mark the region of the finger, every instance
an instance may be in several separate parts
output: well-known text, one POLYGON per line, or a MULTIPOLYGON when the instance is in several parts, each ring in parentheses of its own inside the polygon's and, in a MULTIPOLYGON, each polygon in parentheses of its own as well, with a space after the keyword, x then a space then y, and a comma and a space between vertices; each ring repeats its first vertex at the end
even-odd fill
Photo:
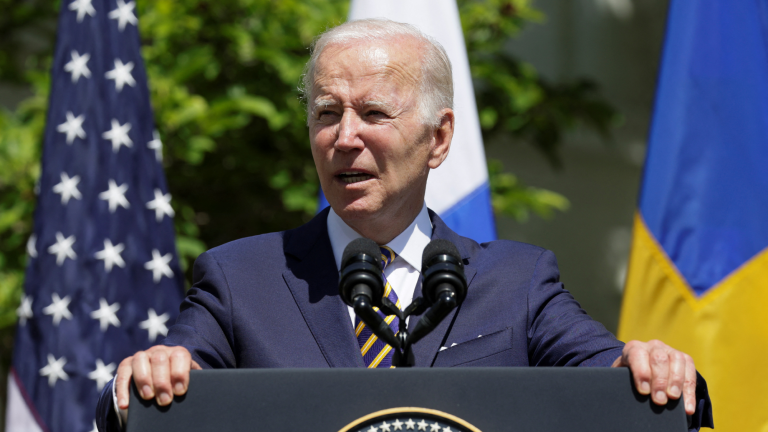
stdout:
POLYGON ((679 351, 673 350, 669 354, 670 361, 669 372, 669 380, 666 393, 670 399, 678 399, 682 394, 686 371, 685 372, 686 364, 685 355, 679 351))
POLYGON ((170 376, 170 361, 168 353, 170 349, 162 347, 166 349, 157 349, 152 352, 150 359, 152 370, 152 378, 156 401, 160 406, 164 406, 170 404, 173 398, 170 376))
POLYGON ((191 356, 187 350, 183 348, 177 348, 172 351, 170 357, 170 377, 173 388, 174 395, 182 395, 186 393, 188 387, 189 377, 189 373, 192 361, 191 356))
POLYGON ((620 356, 614 360, 613 364, 609 367, 614 368, 622 367, 626 366, 623 361, 623 355, 620 356))
POLYGON ((668 352, 660 346, 651 345, 650 359, 651 375, 651 396, 653 401, 658 405, 662 405, 666 404, 668 400, 666 391, 669 383, 670 365, 670 361, 668 352))
POLYGON ((202 370, 202 368, 196 361, 192 360, 191 365, 192 366, 191 369, 196 370, 202 370))
POLYGON ((697 374, 693 359, 686 354, 685 377, 683 389, 686 414, 691 415, 694 415, 696 404, 696 392, 697 374))
POLYGON ((649 395, 651 391, 650 383, 652 374, 651 373, 649 354, 646 344, 629 342, 625 347, 623 354, 623 363, 630 367, 632 373, 636 388, 641 395, 649 395))
POLYGON ((132 357, 128 357, 122 361, 118 367, 114 385, 119 409, 127 409, 129 404, 129 386, 132 373, 132 366, 131 368, 132 357))
POLYGON ((153 383, 151 371, 151 366, 149 357, 146 351, 138 351, 133 357, 131 364, 134 382, 142 398, 146 400, 152 399, 155 394, 153 390, 153 383))

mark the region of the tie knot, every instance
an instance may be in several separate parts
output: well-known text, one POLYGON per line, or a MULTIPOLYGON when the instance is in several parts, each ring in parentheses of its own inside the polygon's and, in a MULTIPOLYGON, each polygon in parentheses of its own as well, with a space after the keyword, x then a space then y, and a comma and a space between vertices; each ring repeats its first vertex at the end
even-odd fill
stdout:
POLYGON ((392 249, 387 246, 380 246, 380 249, 382 261, 382 270, 386 269, 386 267, 398 256, 392 249))

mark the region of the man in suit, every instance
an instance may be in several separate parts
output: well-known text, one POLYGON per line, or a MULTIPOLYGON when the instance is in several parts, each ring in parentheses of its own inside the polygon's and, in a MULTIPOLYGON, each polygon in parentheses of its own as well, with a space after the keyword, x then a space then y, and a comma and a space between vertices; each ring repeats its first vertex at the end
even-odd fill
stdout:
POLYGON ((306 224, 293 230, 246 238, 212 249, 199 257, 194 268, 194 285, 183 302, 180 316, 163 344, 137 353, 121 362, 115 381, 105 388, 97 410, 100 430, 112 430, 121 421, 116 413, 128 409, 128 384, 132 376, 144 399, 156 399, 160 405, 170 404, 174 395, 186 393, 190 369, 252 367, 390 367, 392 353, 370 336, 338 294, 338 273, 344 248, 353 238, 368 237, 396 254, 383 272, 401 308, 407 308, 420 284, 421 251, 431 239, 447 239, 456 245, 465 264, 469 295, 434 331, 413 347, 417 367, 448 366, 628 366, 632 371, 637 389, 658 404, 683 396, 687 413, 694 416, 693 426, 711 424, 711 412, 705 386, 700 384, 697 392, 697 374, 691 357, 658 341, 622 343, 585 313, 560 282, 554 254, 540 248, 507 240, 480 244, 457 235, 423 204, 429 170, 438 167, 448 155, 454 128, 450 61, 442 48, 413 27, 384 20, 364 20, 344 24, 323 34, 315 45, 304 80, 312 153, 323 190, 331 206, 306 224))

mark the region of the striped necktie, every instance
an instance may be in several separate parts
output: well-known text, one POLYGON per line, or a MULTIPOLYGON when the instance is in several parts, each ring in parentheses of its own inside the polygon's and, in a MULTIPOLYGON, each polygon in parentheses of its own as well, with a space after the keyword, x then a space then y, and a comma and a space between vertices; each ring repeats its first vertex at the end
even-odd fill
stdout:
MULTIPOLYGON (((362 322, 360 318, 356 316, 355 321, 355 332, 365 364, 369 368, 392 368, 392 347, 380 340, 373 334, 369 327, 362 322)), ((393 250, 386 246, 380 246, 382 262, 382 272, 398 256, 393 250)), ((385 275, 382 274, 385 284, 385 288, 384 297, 387 297, 400 309, 400 302, 395 292, 387 280, 385 275)), ((395 315, 386 316, 378 308, 374 307, 377 312, 390 326, 396 335, 398 332, 398 323, 395 315)))

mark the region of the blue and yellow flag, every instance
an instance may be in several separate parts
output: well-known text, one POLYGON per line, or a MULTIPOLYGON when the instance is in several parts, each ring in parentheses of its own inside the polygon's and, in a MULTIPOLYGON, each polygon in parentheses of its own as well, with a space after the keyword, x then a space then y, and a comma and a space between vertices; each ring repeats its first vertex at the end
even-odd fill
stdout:
POLYGON ((718 431, 768 431, 768 0, 672 0, 650 139, 619 328, 620 339, 659 339, 692 355, 699 370, 708 382, 718 431))

